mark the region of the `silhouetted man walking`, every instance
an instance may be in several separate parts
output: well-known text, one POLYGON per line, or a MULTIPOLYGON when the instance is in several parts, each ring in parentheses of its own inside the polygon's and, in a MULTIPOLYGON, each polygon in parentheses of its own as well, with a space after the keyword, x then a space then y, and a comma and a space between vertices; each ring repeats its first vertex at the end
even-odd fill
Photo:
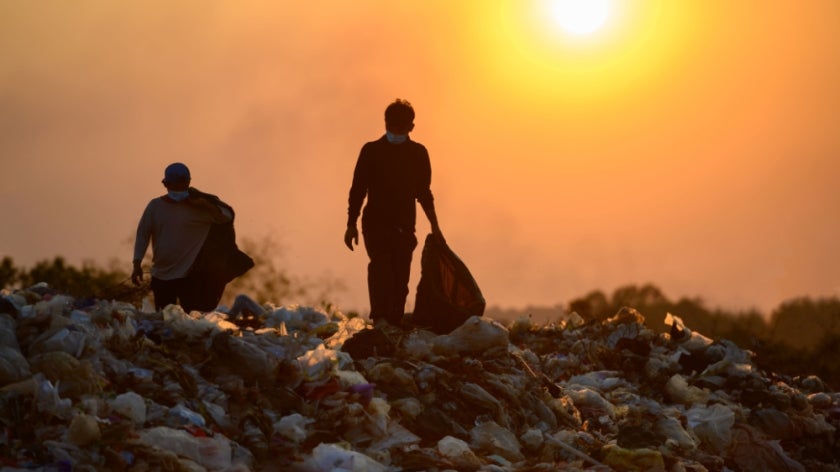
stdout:
POLYGON ((349 194, 348 221, 343 242, 353 251, 353 243, 358 244, 359 233, 356 225, 366 196, 367 201, 362 218, 362 231, 366 250, 370 260, 368 267, 368 283, 370 303, 370 317, 377 326, 383 321, 398 326, 402 323, 408 291, 412 253, 417 245, 415 233, 416 201, 419 201, 431 225, 432 233, 443 239, 437 220, 431 188, 431 167, 428 152, 423 145, 411 140, 408 135, 414 128, 415 111, 409 102, 398 99, 385 108, 385 135, 363 146, 357 161, 349 194))

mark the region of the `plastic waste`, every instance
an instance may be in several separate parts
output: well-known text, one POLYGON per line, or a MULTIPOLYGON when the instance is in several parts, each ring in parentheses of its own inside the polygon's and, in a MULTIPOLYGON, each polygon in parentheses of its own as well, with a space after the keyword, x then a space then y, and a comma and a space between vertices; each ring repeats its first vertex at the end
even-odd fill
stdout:
POLYGON ((139 431, 137 441, 147 446, 169 451, 181 457, 189 459, 210 470, 224 470, 231 466, 232 451, 230 441, 225 437, 218 433, 211 437, 204 436, 200 437, 195 436, 186 431, 163 426, 159 426, 139 431))
POLYGON ((822 409, 826 409, 830 408, 833 403, 833 398, 828 394, 824 392, 819 392, 810 394, 807 397, 808 402, 815 408, 822 409))
POLYGON ((465 441, 451 436, 446 436, 437 442, 437 449, 440 454, 452 462, 456 470, 467 471, 474 471, 479 469, 482 465, 481 461, 477 455, 473 452, 465 441))
POLYGON ((72 308, 73 302, 73 298, 66 295, 57 295, 50 298, 38 302, 34 304, 35 313, 39 315, 50 316, 56 316, 64 314, 66 310, 68 313, 72 308))
POLYGON ((436 353, 444 355, 465 354, 480 354, 497 347, 506 347, 509 342, 508 330, 498 322, 474 316, 468 319, 461 325, 450 333, 439 336, 432 340, 433 349, 436 353))
POLYGON ((49 331, 45 333, 33 342, 30 353, 45 353, 57 351, 65 352, 77 358, 81 357, 81 355, 86 346, 87 338, 87 334, 80 330, 74 324, 54 331, 49 331))
POLYGON ((647 448, 631 449, 626 449, 613 444, 608 444, 602 449, 603 457, 602 462, 615 470, 626 471, 651 472, 662 472, 666 471, 664 459, 660 451, 647 448))
POLYGON ((17 347, 9 346, 0 346, 0 385, 4 385, 22 380, 31 376, 31 372, 29 364, 21 352, 17 347))
POLYGON ((520 442, 525 449, 529 451, 537 451, 542 445, 544 441, 544 436, 543 431, 537 428, 530 428, 520 436, 520 442))
POLYGON ((694 406, 686 412, 688 428, 699 438, 701 442, 711 447, 713 451, 722 452, 725 450, 732 440, 732 430, 735 420, 734 412, 729 408, 721 404, 715 404, 708 406, 694 406))
POLYGON ((331 472, 384 472, 387 470, 386 466, 363 454, 346 448, 338 444, 329 444, 321 443, 313 449, 312 453, 311 466, 316 467, 318 471, 331 472))
POLYGON ((593 410, 597 410, 599 414, 606 415, 610 418, 615 418, 616 414, 616 409, 614 405, 604 398, 601 394, 594 390, 586 387, 575 386, 571 386, 565 390, 565 392, 577 408, 588 408, 593 410))
POLYGON ((369 451, 379 453, 379 457, 384 457, 384 453, 388 453, 391 449, 398 448, 406 448, 415 446, 422 441, 420 437, 410 431, 399 423, 389 418, 383 430, 377 431, 377 433, 383 433, 370 445, 369 451))
POLYGON ((474 427, 470 432, 470 443, 472 447, 488 454, 497 454, 512 462, 517 462, 523 460, 524 456, 521 451, 521 445, 515 435, 509 430, 502 427, 493 421, 486 421, 474 427))
POLYGON ((755 429, 747 425, 737 425, 732 432, 732 441, 730 449, 727 454, 727 458, 735 464, 741 470, 749 470, 773 472, 805 472, 806 468, 799 462, 791 458, 782 448, 778 440, 767 440, 755 429))
POLYGON ((392 407, 397 410, 403 415, 408 418, 416 418, 421 414, 424 408, 422 403, 416 397, 407 397, 395 400, 391 403, 392 407))
POLYGON ((666 313, 664 321, 666 325, 671 326, 670 339, 681 347, 689 352, 696 352, 704 350, 712 344, 713 340, 699 333, 694 332, 687 327, 681 318, 670 313, 666 313))
POLYGON ((657 420, 655 426, 655 431, 666 438, 665 446, 680 448, 684 450, 692 450, 696 449, 698 445, 696 440, 687 432, 678 418, 670 417, 662 417, 657 420))
POLYGON ((750 352, 722 339, 694 352, 665 333, 652 337, 641 314, 627 308, 608 320, 538 326, 520 319, 511 330, 483 319, 442 336, 426 330, 372 329, 362 317, 347 318, 335 309, 267 305, 264 324, 232 327, 220 312, 186 314, 176 307, 145 313, 130 305, 112 302, 36 304, 51 301, 49 290, 9 296, 22 301, 13 320, 19 325, 0 336, 13 337, 34 375, 0 386, 0 413, 11 435, 4 442, 3 465, 18 470, 223 470, 229 472, 257 470, 475 470, 498 472, 560 468, 587 470, 624 470, 659 469, 661 457, 670 470, 793 470, 829 468, 839 460, 835 438, 840 424, 840 396, 816 377, 788 377, 755 368, 750 352), (364 348, 362 332, 381 332, 391 349, 352 359, 344 349, 351 339, 364 348), (74 333, 83 334, 85 346, 78 357, 44 340, 74 333), (32 352, 36 345, 57 351, 32 352))
POLYGON ((67 442, 80 446, 86 446, 94 443, 100 440, 102 435, 99 425, 95 416, 79 413, 73 417, 65 434, 67 442))
POLYGON ((47 352, 30 357, 29 361, 32 371, 43 373, 47 378, 56 383, 56 389, 60 385, 61 395, 75 398, 85 394, 92 394, 100 392, 105 381, 102 376, 97 373, 90 361, 86 359, 81 361, 64 351, 59 350, 47 352))
POLYGON ((41 374, 36 374, 35 378, 36 382, 36 403, 38 411, 49 414, 61 419, 68 419, 72 417, 72 400, 65 398, 60 398, 58 390, 58 385, 53 386, 52 382, 41 374))
POLYGON ((118 395, 110 402, 110 408, 115 412, 129 419, 134 423, 141 426, 146 420, 146 406, 145 399, 137 393, 129 391, 118 395))
POLYGON ((308 435, 307 427, 315 421, 314 419, 308 418, 298 413, 295 413, 290 415, 285 416, 275 423, 273 427, 274 431, 287 439, 296 443, 299 443, 306 439, 308 435))
POLYGON ((14 348, 19 350, 20 348, 17 340, 16 327, 16 321, 8 314, 4 313, 0 313, 0 346, 14 348))
POLYGON ((705 405, 710 400, 710 392, 706 390, 688 384, 685 378, 679 374, 675 374, 669 379, 664 388, 666 394, 672 401, 684 404, 687 406, 698 404, 705 405))
POLYGON ((463 397, 473 405, 492 411, 494 415, 495 421, 507 427, 510 427, 510 421, 500 401, 481 386, 471 382, 464 382, 460 388, 460 392, 463 397))
POLYGON ((187 425, 191 425, 200 427, 204 427, 206 424, 204 417, 200 414, 188 408, 182 404, 178 404, 171 408, 168 413, 168 424, 173 427, 177 427, 187 425))
POLYGON ((607 392, 621 386, 626 385, 626 381, 620 378, 620 373, 616 371, 595 371, 573 376, 566 382, 569 385, 577 385, 594 389, 599 392, 607 392))
POLYGON ((308 351, 301 356, 297 358, 300 367, 306 380, 313 381, 329 376, 339 363, 339 351, 328 349, 323 345, 319 345, 316 349, 308 351))

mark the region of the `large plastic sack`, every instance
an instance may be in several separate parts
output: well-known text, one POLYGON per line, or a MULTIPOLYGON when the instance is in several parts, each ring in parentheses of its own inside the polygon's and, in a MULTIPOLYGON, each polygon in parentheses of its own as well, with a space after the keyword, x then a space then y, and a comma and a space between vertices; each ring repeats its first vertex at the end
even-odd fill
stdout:
MULTIPOLYGON (((255 264, 254 260, 240 249, 237 245, 233 218, 230 222, 212 225, 202 247, 193 264, 191 270, 204 275, 206 283, 217 284, 222 287, 229 282, 250 270, 255 264)), ((190 188, 191 196, 208 200, 215 205, 226 208, 236 218, 232 207, 214 195, 202 192, 194 188, 190 188)))
POLYGON ((421 277, 418 284, 412 322, 417 326, 429 329, 439 334, 447 334, 459 326, 470 317, 483 315, 486 303, 477 283, 466 266, 442 239, 429 234, 425 241, 421 261, 421 277))

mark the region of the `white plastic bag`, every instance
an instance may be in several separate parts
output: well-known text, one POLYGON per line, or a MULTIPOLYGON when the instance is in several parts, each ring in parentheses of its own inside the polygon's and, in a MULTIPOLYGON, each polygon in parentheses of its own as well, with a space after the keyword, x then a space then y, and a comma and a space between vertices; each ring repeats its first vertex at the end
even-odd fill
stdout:
POLYGON ((386 472, 386 467, 373 459, 361 453, 346 449, 336 444, 331 444, 321 443, 312 450, 312 458, 317 471, 326 472, 386 472))
POLYGON ((720 404, 715 404, 708 406, 697 406, 693 407, 686 412, 687 421, 689 429, 699 438, 701 442, 710 446, 715 452, 723 452, 732 440, 732 428, 734 424, 735 418, 734 412, 729 408, 720 404))

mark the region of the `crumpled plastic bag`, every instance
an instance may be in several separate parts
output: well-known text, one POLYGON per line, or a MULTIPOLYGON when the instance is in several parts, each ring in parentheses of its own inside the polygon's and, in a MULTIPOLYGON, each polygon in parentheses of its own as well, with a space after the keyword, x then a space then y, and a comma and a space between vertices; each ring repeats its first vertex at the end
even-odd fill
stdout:
POLYGON ((307 427, 316 420, 304 416, 298 413, 293 413, 282 418, 273 424, 273 430, 285 438, 297 443, 299 443, 306 439, 309 433, 307 427))
POLYGON ((486 421, 474 427, 470 432, 471 445, 477 450, 491 454, 497 454, 512 462, 517 462, 523 460, 524 456, 521 451, 521 445, 515 435, 505 428, 492 421, 486 421))
POLYGON ((29 363, 18 348, 9 346, 0 346, 0 386, 19 381, 27 378, 31 376, 31 372, 29 363))
POLYGON ((322 379, 330 375, 339 364, 340 356, 347 354, 332 349, 328 349, 323 345, 319 345, 316 349, 310 350, 297 358, 300 367, 303 373, 304 379, 311 381, 322 379))
POLYGON ((457 470, 466 471, 477 471, 482 465, 481 461, 465 441, 451 436, 446 436, 437 442, 437 449, 441 455, 445 457, 451 461, 457 470))
POLYGON ((55 385, 42 374, 38 373, 33 377, 36 381, 36 403, 38 411, 42 413, 48 413, 58 418, 64 419, 68 419, 72 417, 72 400, 60 397, 57 384, 55 385))
POLYGON ((431 341, 433 351, 441 355, 470 354, 479 354, 494 348, 507 346, 509 342, 508 330, 499 323, 495 321, 473 316, 449 334, 441 335, 431 341))
POLYGON ((131 420, 137 425, 142 425, 146 420, 146 415, 147 411, 145 399, 137 393, 129 391, 118 395, 110 401, 110 406, 113 411, 131 420))
POLYGON ((186 431, 165 426, 159 426, 139 431, 137 441, 148 446, 171 451, 177 455, 191 460, 210 470, 223 470, 231 466, 232 460, 232 451, 230 440, 218 433, 212 437, 197 437, 186 431))
POLYGON ((714 404, 709 406, 695 406, 686 411, 687 422, 690 430, 699 438, 701 442, 710 446, 714 451, 721 452, 725 450, 732 440, 732 430, 735 420, 734 412, 729 408, 721 404, 714 404))
POLYGON ((384 472, 387 470, 386 466, 363 454, 346 448, 338 444, 321 443, 313 449, 310 467, 316 467, 316 471, 331 472, 384 472))

